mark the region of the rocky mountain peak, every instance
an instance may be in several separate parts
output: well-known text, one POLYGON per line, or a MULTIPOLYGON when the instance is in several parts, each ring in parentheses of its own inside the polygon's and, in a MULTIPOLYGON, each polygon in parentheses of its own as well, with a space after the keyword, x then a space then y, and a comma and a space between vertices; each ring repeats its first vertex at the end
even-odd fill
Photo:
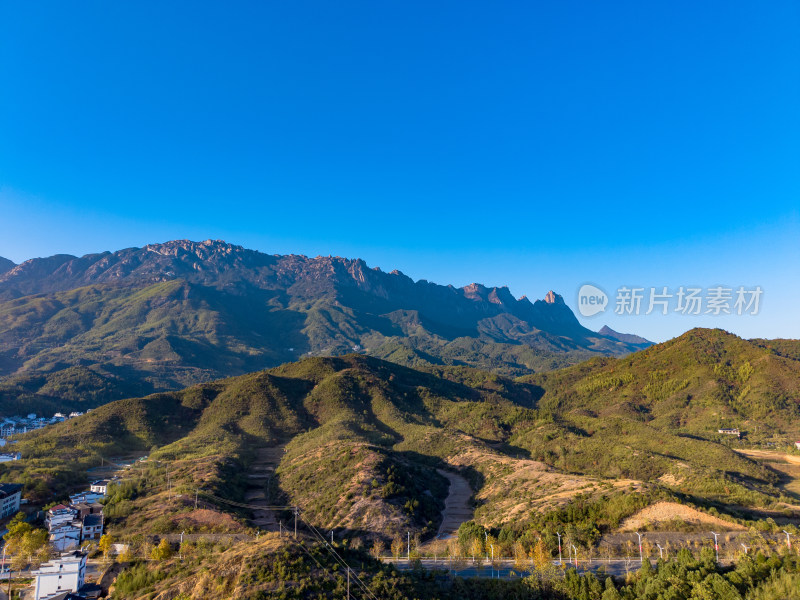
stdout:
POLYGON ((551 304, 565 304, 562 296, 555 293, 552 289, 544 296, 544 302, 551 304))

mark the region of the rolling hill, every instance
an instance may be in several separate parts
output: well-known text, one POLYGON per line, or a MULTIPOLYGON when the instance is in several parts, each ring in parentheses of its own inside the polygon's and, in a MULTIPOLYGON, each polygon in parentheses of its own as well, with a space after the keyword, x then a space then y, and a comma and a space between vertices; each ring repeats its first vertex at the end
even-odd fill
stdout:
POLYGON ((559 295, 549 292, 544 300, 515 299, 507 288, 487 288, 477 283, 461 288, 413 280, 397 271, 389 273, 367 267, 365 261, 340 258, 268 255, 219 241, 176 241, 80 257, 58 255, 0 267, 0 410, 11 412, 22 408, 48 410, 56 404, 67 410, 89 407, 127 396, 184 387, 198 382, 265 369, 308 356, 334 356, 357 351, 409 366, 440 365, 469 365, 513 376, 566 366, 597 355, 623 355, 650 344, 641 338, 596 333, 582 327, 559 295))
POLYGON ((46 498, 49 488, 63 491, 101 458, 150 451, 138 494, 123 512, 125 526, 144 531, 153 526, 173 532, 192 505, 189 498, 199 481, 206 492, 238 503, 243 500, 249 468, 261 448, 282 449, 267 502, 301 506, 307 520, 317 526, 368 536, 393 536, 405 530, 429 537, 437 528, 448 484, 439 470, 458 472, 469 481, 474 493, 475 521, 511 536, 569 526, 581 543, 590 542, 649 504, 659 502, 686 503, 727 519, 734 527, 769 518, 785 523, 800 522, 800 497, 784 486, 779 473, 737 451, 761 443, 783 448, 800 433, 800 362, 719 330, 697 330, 623 358, 598 358, 561 370, 513 379, 467 367, 430 366, 420 371, 364 355, 310 358, 252 374, 191 386, 183 390, 112 402, 86 415, 26 436, 18 444, 24 460, 0 466, 0 481, 23 481, 30 493, 46 498), (741 428, 743 440, 716 433, 720 426, 741 428), (164 464, 168 465, 172 492, 183 492, 184 499, 167 494, 164 464))

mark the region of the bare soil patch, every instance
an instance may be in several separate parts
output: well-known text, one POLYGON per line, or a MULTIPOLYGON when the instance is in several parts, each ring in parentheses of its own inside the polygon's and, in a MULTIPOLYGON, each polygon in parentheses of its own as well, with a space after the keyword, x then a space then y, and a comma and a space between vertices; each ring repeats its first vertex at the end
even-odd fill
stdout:
POLYGON ((585 476, 558 472, 545 463, 533 460, 512 458, 487 449, 473 448, 449 459, 452 465, 460 467, 478 467, 486 482, 475 496, 480 508, 475 514, 475 521, 486 526, 497 527, 509 522, 525 518, 526 514, 537 511, 544 512, 563 506, 578 494, 598 495, 616 489, 626 488, 639 489, 640 482, 632 480, 606 480, 585 476))
POLYGON ((645 508, 623 521, 620 527, 619 531, 633 531, 643 528, 648 525, 678 521, 682 521, 689 524, 701 524, 711 526, 724 531, 735 531, 746 529, 739 525, 705 513, 685 505, 671 502, 659 502, 645 508))

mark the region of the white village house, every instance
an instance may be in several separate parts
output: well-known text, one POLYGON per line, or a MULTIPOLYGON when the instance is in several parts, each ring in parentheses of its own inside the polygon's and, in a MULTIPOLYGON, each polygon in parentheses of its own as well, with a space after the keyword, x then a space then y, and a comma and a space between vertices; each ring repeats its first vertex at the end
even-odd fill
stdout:
POLYGON ((12 452, 10 453, 0 453, 0 463, 13 461, 21 459, 21 452, 12 452))
POLYGON ((90 491, 96 493, 102 494, 104 496, 106 495, 108 490, 109 480, 99 480, 94 482, 90 486, 90 491))
POLYGON ((22 484, 2 483, 0 486, 0 519, 6 518, 16 514, 19 510, 21 499, 22 484))
POLYGON ((82 492, 70 495, 70 504, 75 505, 82 503, 88 503, 90 504, 95 503, 104 498, 104 494, 88 491, 82 492))
POLYGON ((39 570, 32 572, 35 579, 34 586, 34 600, 41 600, 59 592, 76 592, 85 584, 86 563, 87 555, 79 551, 62 554, 58 559, 42 564, 39 570))
POLYGON ((47 511, 46 522, 48 529, 51 529, 65 523, 71 523, 77 516, 77 511, 62 504, 59 504, 52 507, 47 511))
POLYGON ((62 523, 53 527, 49 531, 49 541, 55 551, 64 552, 77 548, 80 544, 82 531, 82 526, 80 521, 77 520, 72 522, 62 523))

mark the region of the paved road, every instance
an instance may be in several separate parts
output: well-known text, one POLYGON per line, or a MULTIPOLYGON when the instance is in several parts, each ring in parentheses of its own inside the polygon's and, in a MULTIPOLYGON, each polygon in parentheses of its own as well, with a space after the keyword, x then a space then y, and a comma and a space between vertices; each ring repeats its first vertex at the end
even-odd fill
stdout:
POLYGON ((468 482, 461 476, 453 472, 437 469, 437 472, 448 479, 450 483, 444 509, 442 513, 442 522, 435 539, 447 539, 454 536, 463 522, 471 520, 473 516, 473 510, 470 504, 472 492, 468 482))
MULTIPOLYGON (((470 559, 462 560, 458 569, 452 569, 452 564, 446 559, 436 559, 426 558, 419 561, 422 566, 427 569, 446 571, 458 577, 489 577, 506 579, 529 576, 532 570, 521 570, 515 566, 514 561, 509 559, 495 561, 494 567, 487 561, 477 561, 474 565, 470 559)), ((611 575, 623 578, 628 572, 632 572, 640 568, 639 560, 620 559, 602 560, 593 560, 590 565, 587 561, 579 561, 577 569, 580 573, 591 572, 605 576, 611 575)), ((391 557, 384 557, 380 559, 387 563, 393 564, 400 570, 409 570, 414 568, 414 561, 410 562, 404 559, 396 560, 391 557)), ((567 564, 566 560, 562 566, 556 559, 553 564, 564 569, 575 569, 574 564, 567 564)))

